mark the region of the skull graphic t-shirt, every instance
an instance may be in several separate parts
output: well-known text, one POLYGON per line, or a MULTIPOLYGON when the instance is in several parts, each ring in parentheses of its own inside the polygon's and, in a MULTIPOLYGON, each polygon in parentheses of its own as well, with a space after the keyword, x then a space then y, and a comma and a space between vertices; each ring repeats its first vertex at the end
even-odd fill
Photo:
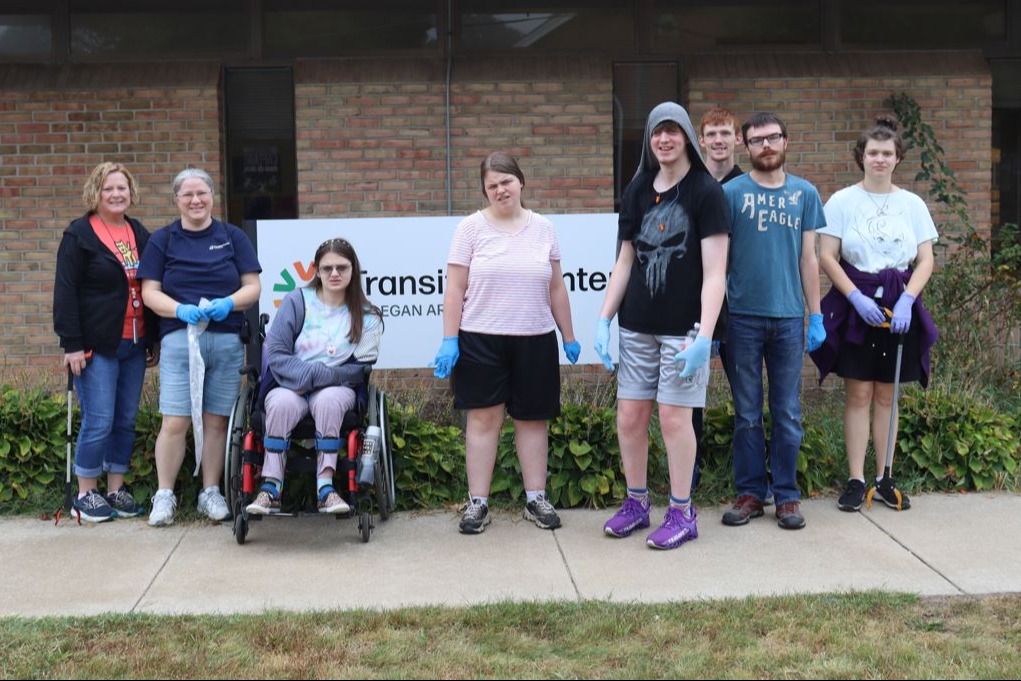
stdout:
POLYGON ((730 231, 730 215, 722 190, 714 178, 701 168, 692 168, 678 184, 662 192, 657 192, 652 184, 656 173, 642 173, 626 188, 621 204, 618 235, 621 241, 630 241, 635 252, 635 259, 619 313, 620 327, 640 333, 674 336, 684 335, 701 317, 702 256, 701 239, 730 231))

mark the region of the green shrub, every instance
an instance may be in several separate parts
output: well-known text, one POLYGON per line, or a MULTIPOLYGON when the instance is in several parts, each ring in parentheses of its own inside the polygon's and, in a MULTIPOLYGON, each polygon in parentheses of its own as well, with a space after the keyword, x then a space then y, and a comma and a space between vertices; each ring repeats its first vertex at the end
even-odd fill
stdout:
POLYGON ((391 402, 390 413, 393 436, 395 479, 398 509, 405 510, 434 507, 465 500, 467 495, 467 485, 465 468, 464 437, 460 429, 453 426, 440 426, 422 418, 417 409, 391 402))
POLYGON ((65 395, 49 395, 37 389, 22 391, 5 385, 0 392, 0 505, 9 506, 37 499, 49 489, 56 489, 57 480, 63 480, 66 449, 67 404, 65 395))
MULTIPOLYGON (((616 410, 584 404, 563 404, 560 416, 549 423, 549 476, 547 488, 552 503, 559 508, 587 507, 600 508, 615 504, 626 496, 626 486, 622 472, 620 452, 616 434, 616 410)), ((514 441, 513 423, 508 422, 501 431, 492 494, 501 495, 511 500, 522 499, 524 489, 514 441)), ((660 446, 654 441, 650 441, 650 483, 655 484, 665 466, 665 457, 660 446)))
POLYGON ((900 464, 899 477, 914 476, 922 489, 977 490, 1000 489, 1016 482, 1021 446, 1017 418, 978 403, 970 396, 957 392, 909 390, 900 400, 900 421, 897 446, 900 464))
MULTIPOLYGON (((909 491, 1018 488, 1021 447, 1019 403, 1011 403, 1005 412, 977 402, 967 393, 910 388, 902 397, 896 473, 909 491)), ((55 509, 62 497, 65 454, 66 404, 64 394, 50 395, 36 389, 19 390, 5 385, 0 392, 0 512, 33 512, 55 509)), ((565 403, 561 416, 550 423, 549 492, 554 504, 562 508, 580 507, 603 508, 619 502, 626 494, 613 408, 565 403)), ((393 402, 391 408, 398 508, 406 511, 460 504, 467 496, 463 432, 458 426, 439 426, 423 418, 417 409, 393 402)), ((835 406, 805 411, 805 434, 798 462, 798 482, 806 496, 828 490, 846 478, 843 432, 835 406)), ((701 504, 721 501, 733 496, 732 453, 733 405, 729 402, 705 410, 705 457, 698 497, 701 504)), ((144 400, 139 412, 135 456, 127 479, 138 499, 147 499, 156 489, 154 450, 161 419, 151 400, 144 400)), ((501 430, 491 495, 496 502, 520 503, 523 487, 510 421, 501 430)), ((666 457, 655 418, 650 439, 648 485, 655 494, 669 493, 666 457)), ((192 474, 190 439, 187 458, 177 481, 177 491, 183 500, 194 500, 201 483, 192 474)))

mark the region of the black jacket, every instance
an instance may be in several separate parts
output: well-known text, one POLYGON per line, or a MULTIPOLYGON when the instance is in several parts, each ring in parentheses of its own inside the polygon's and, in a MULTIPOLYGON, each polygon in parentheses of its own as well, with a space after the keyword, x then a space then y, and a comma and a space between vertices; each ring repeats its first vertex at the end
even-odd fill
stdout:
MULTIPOLYGON (((97 237, 86 214, 72 222, 65 230, 57 253, 53 305, 54 330, 60 338, 60 344, 65 353, 91 350, 103 355, 115 355, 121 339, 128 299, 128 282, 121 263, 97 237)), ((156 314, 145 307, 146 346, 151 346, 157 338, 159 320, 156 314)), ((126 218, 132 228, 140 259, 150 234, 138 220, 126 218)))

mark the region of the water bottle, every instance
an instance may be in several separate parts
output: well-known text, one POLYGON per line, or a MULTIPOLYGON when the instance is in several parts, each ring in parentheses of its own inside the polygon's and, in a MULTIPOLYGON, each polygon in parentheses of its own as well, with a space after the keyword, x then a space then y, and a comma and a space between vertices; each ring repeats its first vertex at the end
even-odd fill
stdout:
POLYGON ((375 483, 375 468, 381 446, 381 429, 377 426, 368 426, 363 437, 362 448, 358 466, 357 483, 362 487, 372 487, 375 483))
MULTIPOLYGON (((699 334, 700 327, 700 323, 696 322, 691 330, 689 330, 681 340, 681 351, 685 350, 692 345, 699 334)), ((708 370, 708 366, 701 368, 694 374, 683 379, 686 384, 694 384, 701 379, 708 370)), ((677 371, 679 372, 683 370, 686 364, 685 360, 680 360, 677 364, 677 371)))

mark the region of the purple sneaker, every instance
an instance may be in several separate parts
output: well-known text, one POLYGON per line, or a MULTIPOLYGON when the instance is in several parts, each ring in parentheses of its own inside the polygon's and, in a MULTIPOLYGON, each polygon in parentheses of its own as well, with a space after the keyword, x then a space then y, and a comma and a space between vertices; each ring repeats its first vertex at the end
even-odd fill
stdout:
POLYGON ((648 535, 647 542, 649 547, 663 550, 676 548, 688 541, 698 538, 697 523, 697 513, 692 505, 690 517, 685 516, 684 511, 676 507, 669 507, 665 514, 663 523, 659 528, 648 535))
POLYGON ((604 534, 620 538, 626 537, 638 529, 648 528, 650 524, 649 513, 652 505, 647 499, 645 503, 631 497, 627 497, 615 515, 604 524, 604 534))

